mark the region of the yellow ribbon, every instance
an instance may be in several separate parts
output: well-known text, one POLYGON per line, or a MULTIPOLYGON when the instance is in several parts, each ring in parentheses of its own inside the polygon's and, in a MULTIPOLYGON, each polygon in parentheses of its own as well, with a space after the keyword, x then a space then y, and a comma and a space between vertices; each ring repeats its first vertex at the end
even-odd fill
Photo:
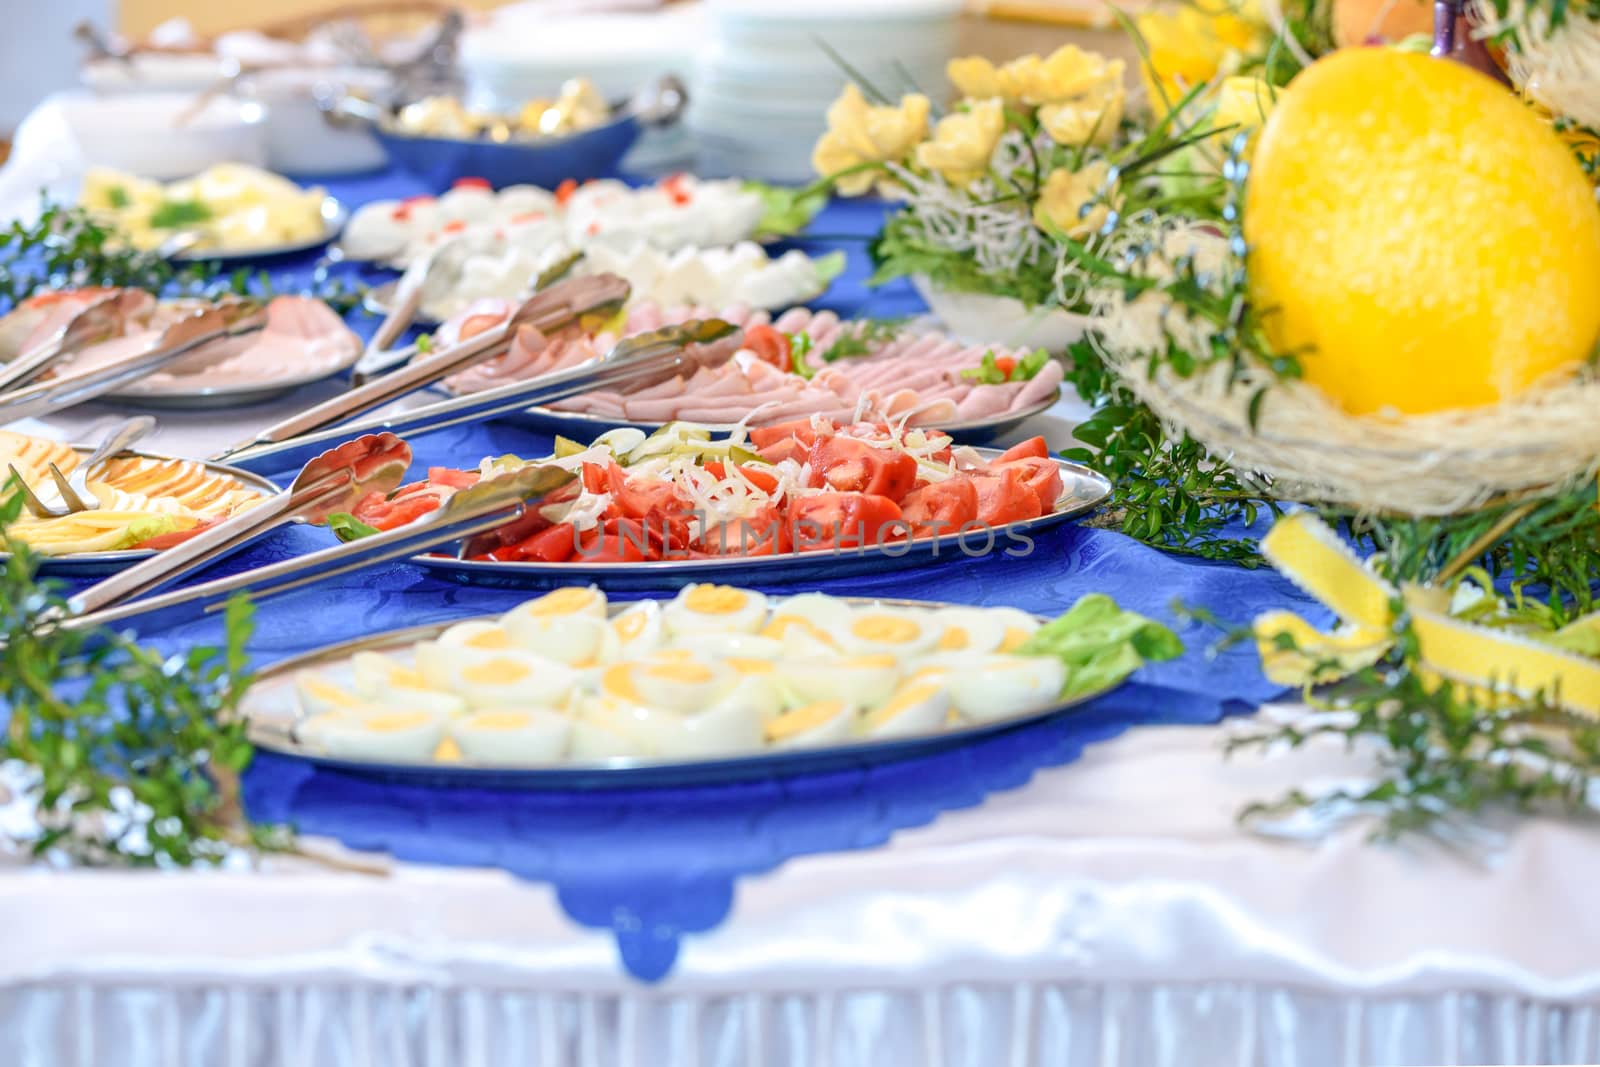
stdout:
MULTIPOLYGON (((1266 675, 1281 685, 1330 682, 1378 661, 1394 644, 1394 603, 1403 602, 1416 637, 1421 668, 1430 676, 1479 689, 1488 700, 1529 699, 1540 693, 1553 703, 1589 717, 1600 718, 1600 663, 1515 632, 1472 624, 1449 616, 1448 592, 1432 587, 1409 585, 1399 590, 1367 570, 1329 526, 1307 511, 1280 517, 1260 545, 1264 556, 1284 575, 1336 613, 1343 625, 1327 634, 1290 612, 1270 612, 1257 617, 1254 630, 1266 675)), ((1600 616, 1586 616, 1561 631, 1600 627, 1600 616)))

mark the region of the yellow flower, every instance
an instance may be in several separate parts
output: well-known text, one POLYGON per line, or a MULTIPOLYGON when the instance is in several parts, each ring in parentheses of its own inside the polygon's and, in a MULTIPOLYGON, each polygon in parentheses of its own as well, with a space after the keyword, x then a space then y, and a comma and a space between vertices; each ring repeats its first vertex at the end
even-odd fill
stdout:
POLYGON ((1185 3, 1172 11, 1143 13, 1134 19, 1150 56, 1141 71, 1152 108, 1159 116, 1194 88, 1235 67, 1242 53, 1258 49, 1264 42, 1268 30, 1256 7, 1243 5, 1211 13, 1185 3))
POLYGON ((1216 92, 1216 104, 1212 116, 1212 126, 1219 128, 1233 126, 1220 139, 1230 145, 1241 132, 1247 135, 1245 158, 1252 152, 1256 135, 1275 104, 1279 92, 1263 79, 1245 76, 1233 76, 1223 80, 1216 92))
POLYGON ((916 160, 922 167, 939 173, 952 184, 963 186, 975 180, 986 172, 991 157, 1005 126, 1004 108, 1000 99, 988 99, 971 105, 966 112, 955 112, 939 120, 936 126, 933 139, 918 146, 916 150, 916 160))
POLYGON ((1085 240, 1104 225, 1117 198, 1115 184, 1111 179, 1109 166, 1103 159, 1088 163, 1077 172, 1063 168, 1051 172, 1034 209, 1034 220, 1041 229, 1058 231, 1075 240, 1085 240))
MULTIPOLYGON (((897 106, 870 106, 858 87, 851 83, 828 110, 828 128, 814 147, 811 164, 824 178, 863 163, 881 163, 904 160, 926 136, 930 106, 928 99, 921 94, 907 94, 897 106)), ((833 185, 844 196, 862 195, 877 184, 882 192, 893 187, 879 171, 867 170, 838 178, 833 185)))
POLYGON ((1046 62, 1046 66, 1056 65, 1057 72, 1053 79, 1053 88, 1057 95, 1039 106, 1038 115, 1040 123, 1057 143, 1066 145, 1103 144, 1109 142, 1116 132, 1123 114, 1126 92, 1124 81, 1125 65, 1122 60, 1108 60, 1097 54, 1070 49, 1076 55, 1066 56, 1069 46, 1056 52, 1046 62), (1069 59, 1072 65, 1069 73, 1065 66, 1069 59))
POLYGON ((1003 96, 997 71, 992 61, 980 56, 968 56, 950 60, 947 66, 947 76, 963 97, 976 100, 983 100, 1003 96))

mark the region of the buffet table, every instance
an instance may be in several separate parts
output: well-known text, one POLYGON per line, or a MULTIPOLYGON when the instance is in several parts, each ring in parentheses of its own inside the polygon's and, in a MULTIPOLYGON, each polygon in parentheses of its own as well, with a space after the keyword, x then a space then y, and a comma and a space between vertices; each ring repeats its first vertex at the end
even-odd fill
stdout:
MULTIPOLYGON (((1215 631, 1191 622, 1180 625, 1191 652, 1080 711, 927 760, 803 779, 568 801, 514 792, 453 792, 365 783, 264 754, 245 779, 252 816, 299 825, 320 858, 280 857, 217 871, 170 873, 49 870, 0 859, 0 896, 9 919, 0 966, 0 1062, 24 1064, 543 1065, 568 1064, 1050 1064, 1576 1062, 1600 1060, 1600 925, 1585 875, 1600 867, 1600 846, 1588 829, 1551 820, 1473 839, 1460 851, 1369 844, 1369 825, 1281 825, 1273 837, 1241 830, 1234 818, 1247 802, 1362 775, 1372 754, 1328 750, 1222 759, 1228 719, 1274 698, 1248 648, 1207 656, 1215 631)), ((1318 611, 1278 575, 1169 558, 1112 532, 1066 526, 1041 537, 1028 558, 955 559, 928 570, 833 581, 830 590, 1060 611, 1085 591, 1108 591, 1127 607, 1171 621, 1176 598, 1241 624, 1266 605, 1318 611)), ((527 592, 455 585, 399 563, 264 604, 251 652, 259 664, 360 632, 506 608, 527 592)), ((493 423, 416 439, 416 468, 549 447, 548 437, 493 423)), ((167 418, 153 448, 204 455, 278 414, 262 408, 167 418)), ((918 310, 908 286, 866 292, 860 242, 845 242, 855 261, 822 305, 884 317, 918 310)), ((326 545, 325 532, 297 528, 218 566, 212 574, 326 545)), ((871 232, 876 207, 831 208, 814 228, 833 235, 871 232)), ((338 184, 332 191, 352 203, 405 190, 403 180, 385 175, 338 184)), ((32 429, 77 438, 109 414, 92 406, 32 429)), ((168 649, 217 639, 210 622, 143 636, 168 649)), ((1027 430, 1066 445, 1075 409, 1064 403, 1027 430)), ((291 286, 312 261, 274 263, 275 278, 291 286)))

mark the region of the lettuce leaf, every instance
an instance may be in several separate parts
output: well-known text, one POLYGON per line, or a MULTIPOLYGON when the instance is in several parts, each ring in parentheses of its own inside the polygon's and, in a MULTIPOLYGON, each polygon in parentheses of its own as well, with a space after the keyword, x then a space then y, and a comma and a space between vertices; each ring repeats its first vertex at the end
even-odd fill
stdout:
POLYGON ((1105 691, 1120 683, 1145 663, 1171 660, 1184 652, 1182 641, 1169 628, 1144 616, 1121 609, 1108 595, 1091 593, 1081 598, 1070 610, 1043 626, 1015 651, 1021 655, 1055 656, 1066 667, 1067 675, 1061 698, 1066 700, 1105 691))

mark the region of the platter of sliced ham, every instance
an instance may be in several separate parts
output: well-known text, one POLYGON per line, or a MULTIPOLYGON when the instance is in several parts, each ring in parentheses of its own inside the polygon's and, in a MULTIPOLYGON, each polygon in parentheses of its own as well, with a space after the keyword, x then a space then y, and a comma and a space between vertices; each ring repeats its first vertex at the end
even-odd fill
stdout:
MULTIPOLYGON (((613 332, 548 336, 524 330, 506 353, 444 380, 443 387, 457 396, 576 366, 603 354, 624 337, 695 318, 718 317, 743 327, 743 346, 727 363, 626 395, 599 390, 507 417, 536 430, 586 438, 604 430, 622 427, 652 430, 674 421, 690 421, 724 429, 735 424, 761 426, 814 416, 843 421, 883 421, 913 427, 936 427, 964 443, 981 443, 1010 431, 1059 400, 1064 366, 1044 352, 964 343, 936 330, 914 324, 841 319, 832 312, 795 308, 775 316, 738 305, 720 310, 642 303, 630 309, 625 322, 613 332)), ((448 344, 502 322, 510 304, 484 299, 441 326, 439 340, 448 344)))
MULTIPOLYGON (((347 370, 361 356, 362 342, 325 303, 305 296, 278 296, 267 304, 264 330, 207 344, 162 370, 130 384, 109 398, 144 407, 222 408, 265 401, 347 370)), ((139 356, 158 345, 167 326, 207 303, 195 298, 158 299, 143 291, 123 290, 105 337, 76 351, 52 367, 43 377, 75 374, 139 356)), ((86 307, 113 294, 111 290, 86 288, 45 294, 26 301, 0 319, 0 363, 7 363, 50 342, 65 324, 86 307)))

